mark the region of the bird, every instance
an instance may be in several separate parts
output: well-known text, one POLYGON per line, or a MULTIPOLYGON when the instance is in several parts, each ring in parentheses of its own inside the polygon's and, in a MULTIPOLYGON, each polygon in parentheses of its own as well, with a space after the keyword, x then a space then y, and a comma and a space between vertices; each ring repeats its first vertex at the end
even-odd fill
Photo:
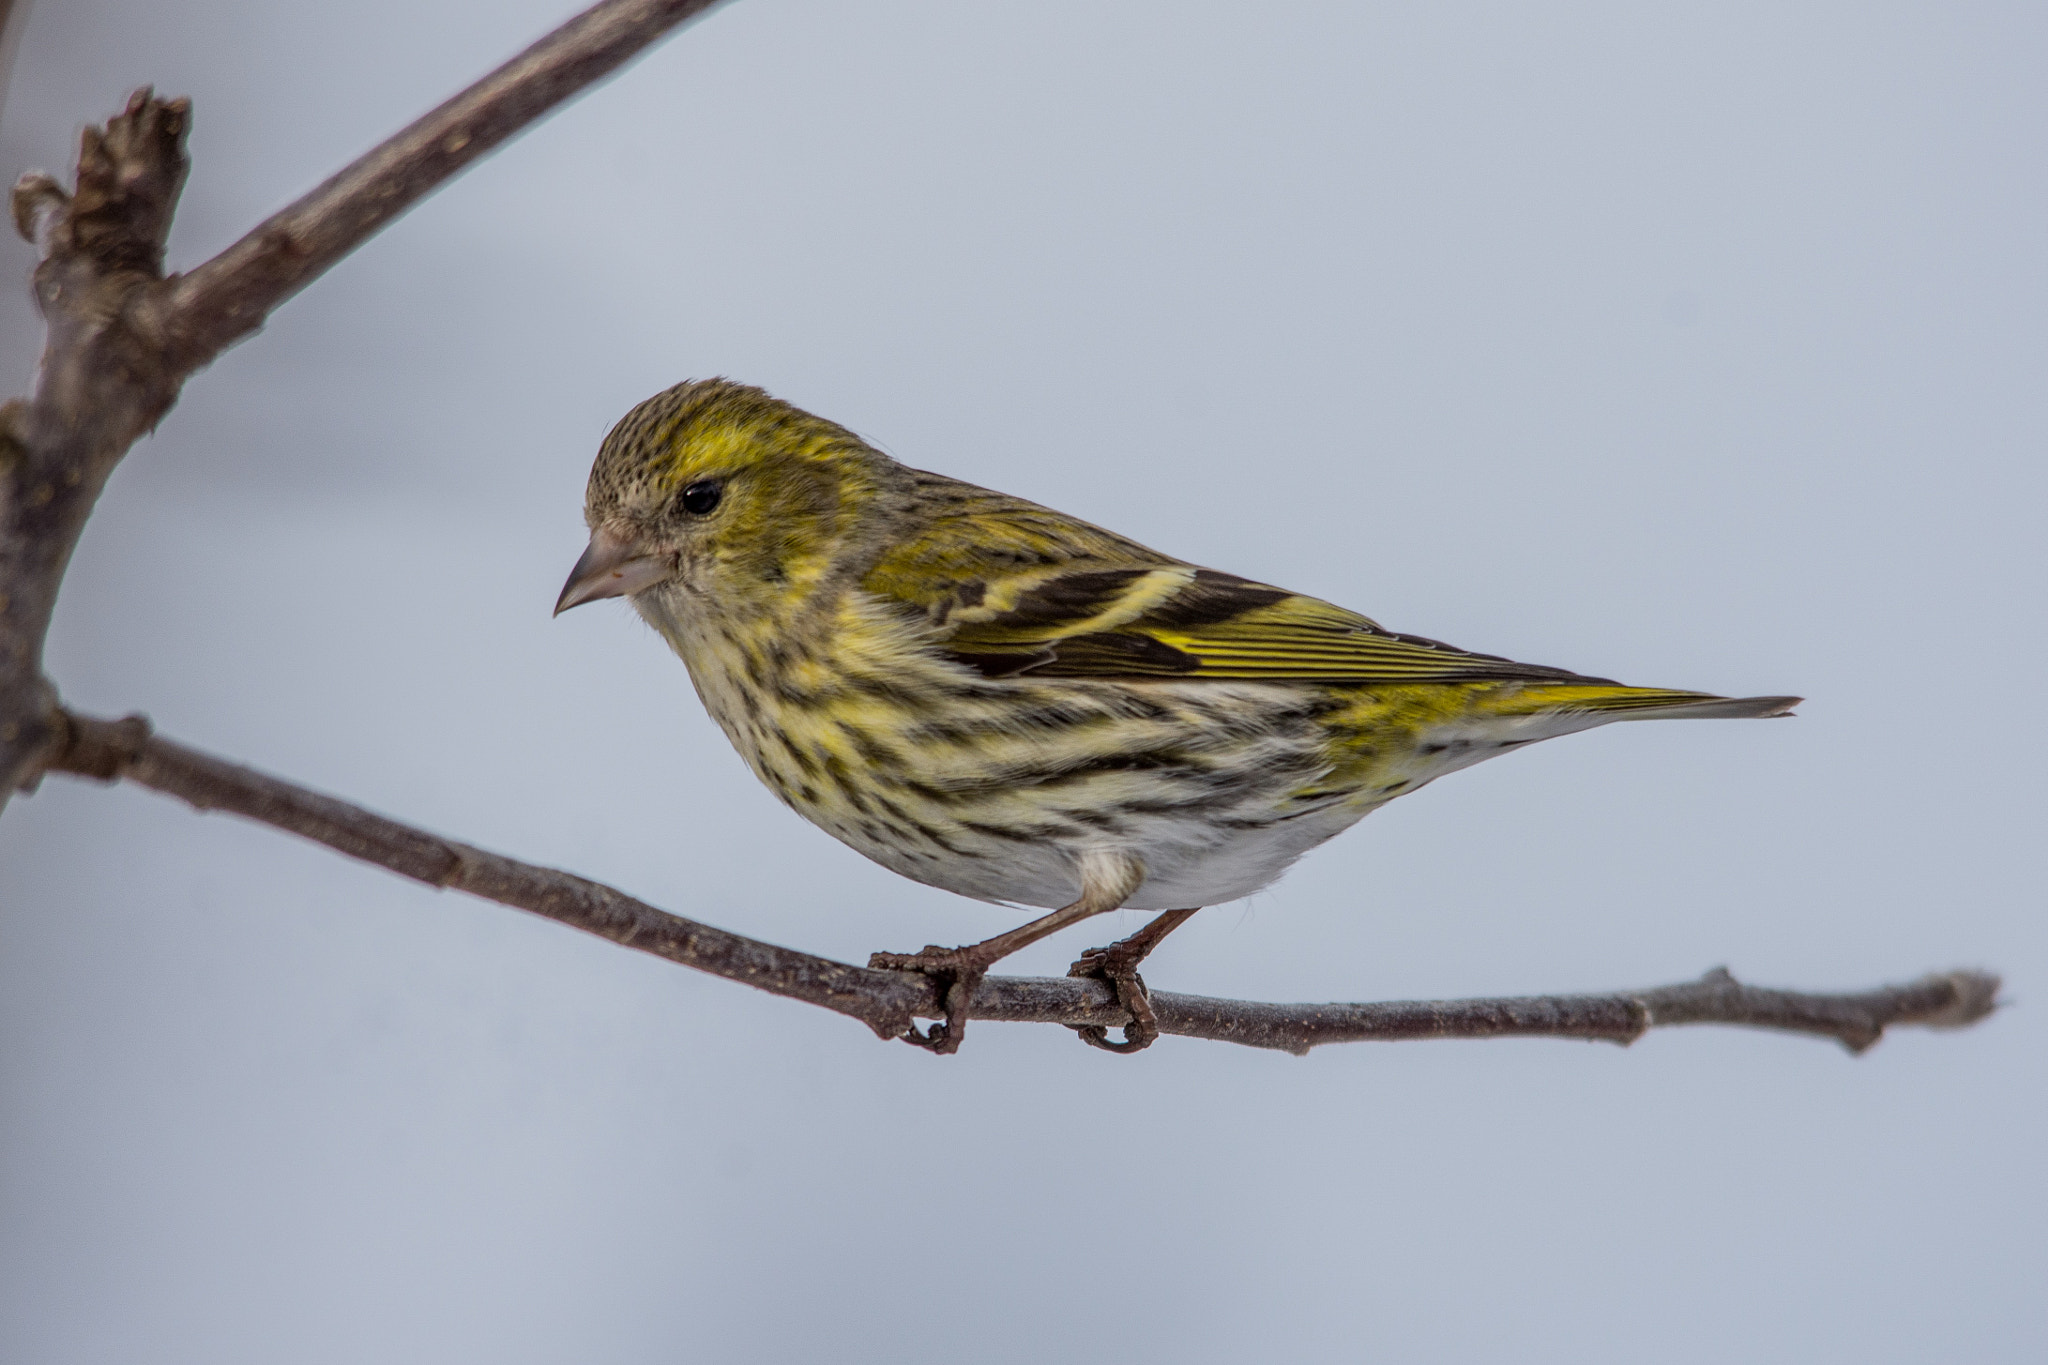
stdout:
POLYGON ((602 441, 585 490, 587 541, 554 610, 623 596, 680 656, 703 706, 762 783, 808 821, 895 873, 978 901, 1049 911, 1001 935, 960 947, 872 955, 869 966, 922 973, 933 980, 945 1019, 903 1037, 940 1054, 959 1050, 974 990, 994 962, 1047 935, 1120 907, 1161 912, 1132 936, 1082 954, 1069 973, 1106 982, 1129 1018, 1119 1042, 1102 1026, 1076 1026, 1085 1041, 1111 1051, 1139 1051, 1159 1035, 1138 963, 1195 911, 1265 889, 1302 856, 1382 805, 1449 773, 1542 740, 1628 719, 1782 717, 1801 700, 1636 687, 1401 634, 1323 600, 1178 559, 1058 510, 900 463, 852 431, 747 385, 721 378, 681 383, 633 407, 602 441))

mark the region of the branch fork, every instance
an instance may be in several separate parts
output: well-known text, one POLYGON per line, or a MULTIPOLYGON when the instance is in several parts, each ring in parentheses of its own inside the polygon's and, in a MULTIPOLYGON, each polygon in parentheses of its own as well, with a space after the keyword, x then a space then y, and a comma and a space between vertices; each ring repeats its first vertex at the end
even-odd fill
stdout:
POLYGON ((0 447, 0 810, 16 789, 32 783, 57 735, 54 693, 41 676, 43 646, 68 558, 108 477, 131 446, 170 410, 186 377, 262 325, 270 312, 427 194, 535 120, 613 72, 715 0, 603 0, 391 138, 188 274, 163 277, 165 239, 188 169, 189 101, 138 90, 116 117, 83 133, 72 192, 41 171, 20 178, 10 199, 15 225, 41 252, 34 290, 49 330, 35 394, 8 406, 0 447))

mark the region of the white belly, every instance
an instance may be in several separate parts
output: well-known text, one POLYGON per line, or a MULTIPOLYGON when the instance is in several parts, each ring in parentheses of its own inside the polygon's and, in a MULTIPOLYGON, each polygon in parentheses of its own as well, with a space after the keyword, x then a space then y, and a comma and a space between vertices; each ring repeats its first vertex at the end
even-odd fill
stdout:
POLYGON ((1348 802, 1262 827, 1209 832, 1204 840, 1189 839, 1176 830, 1162 829, 1138 851, 1147 869, 1147 878, 1127 904, 1141 910, 1178 909, 1214 905, 1247 897, 1271 885, 1306 852, 1345 830, 1362 818, 1374 806, 1348 802))
POLYGON ((872 843, 855 830, 825 826, 845 842, 886 867, 926 884, 984 901, 1047 908, 1069 905, 1081 896, 1079 868, 1087 851, 1097 848, 1136 856, 1146 871, 1145 879, 1124 905, 1144 910, 1195 908, 1244 898, 1272 884, 1304 853, 1353 825, 1379 803, 1353 799, 1266 823, 1236 826, 1179 815, 1130 818, 1115 838, 983 840, 949 830, 964 856, 920 855, 905 850, 899 843, 872 843))

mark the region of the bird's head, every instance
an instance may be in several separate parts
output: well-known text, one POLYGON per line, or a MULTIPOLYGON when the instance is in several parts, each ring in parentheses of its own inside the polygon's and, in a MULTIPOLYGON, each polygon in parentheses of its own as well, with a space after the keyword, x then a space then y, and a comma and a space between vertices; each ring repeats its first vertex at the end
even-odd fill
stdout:
POLYGON ((687 615, 707 607, 738 613, 778 613, 802 602, 862 545, 893 498, 901 467, 850 432, 748 386, 715 379, 681 384, 639 404, 616 425, 600 448, 587 485, 585 516, 592 538, 561 593, 555 612, 606 597, 654 595, 669 615, 687 615))

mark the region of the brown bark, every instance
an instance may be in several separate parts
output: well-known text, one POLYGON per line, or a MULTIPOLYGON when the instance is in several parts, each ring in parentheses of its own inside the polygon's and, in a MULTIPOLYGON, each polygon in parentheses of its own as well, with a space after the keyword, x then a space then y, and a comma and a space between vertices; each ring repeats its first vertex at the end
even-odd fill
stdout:
MULTIPOLYGON (((67 715, 51 769, 106 780, 128 780, 177 797, 202 810, 225 810, 296 834, 416 880, 521 908, 670 961, 858 1018, 884 1037, 907 1037, 914 1017, 939 1018, 945 1013, 930 978, 911 973, 867 969, 768 944, 662 911, 608 886, 450 841, 330 797, 155 737, 140 716, 116 722, 67 715)), ((1998 978, 1969 970, 1932 974, 1910 983, 1850 994, 1816 994, 1749 987, 1719 968, 1693 983, 1596 995, 1350 1004, 1271 1004, 1151 992, 1160 1032, 1302 1053, 1321 1044, 1346 1041, 1533 1036, 1597 1039, 1627 1044, 1651 1028, 1705 1022, 1830 1036, 1859 1053, 1895 1024, 1950 1028, 1973 1024, 1994 1010, 1998 978)), ((1109 987, 1092 979, 991 977, 982 980, 968 1017, 998 1021, 1110 1026, 1130 1020, 1109 987)))
POLYGON ((422 197, 554 107, 612 72, 714 0, 604 0, 408 127, 187 275, 163 278, 164 242, 187 169, 188 102, 138 90, 120 115, 84 133, 72 192, 43 172, 22 176, 11 196, 16 226, 41 252, 34 293, 49 330, 35 394, 0 406, 0 809, 18 786, 33 779, 58 730, 56 693, 42 674, 42 652, 64 570, 100 492, 120 459, 172 406, 186 377, 257 328, 274 309, 422 197))

